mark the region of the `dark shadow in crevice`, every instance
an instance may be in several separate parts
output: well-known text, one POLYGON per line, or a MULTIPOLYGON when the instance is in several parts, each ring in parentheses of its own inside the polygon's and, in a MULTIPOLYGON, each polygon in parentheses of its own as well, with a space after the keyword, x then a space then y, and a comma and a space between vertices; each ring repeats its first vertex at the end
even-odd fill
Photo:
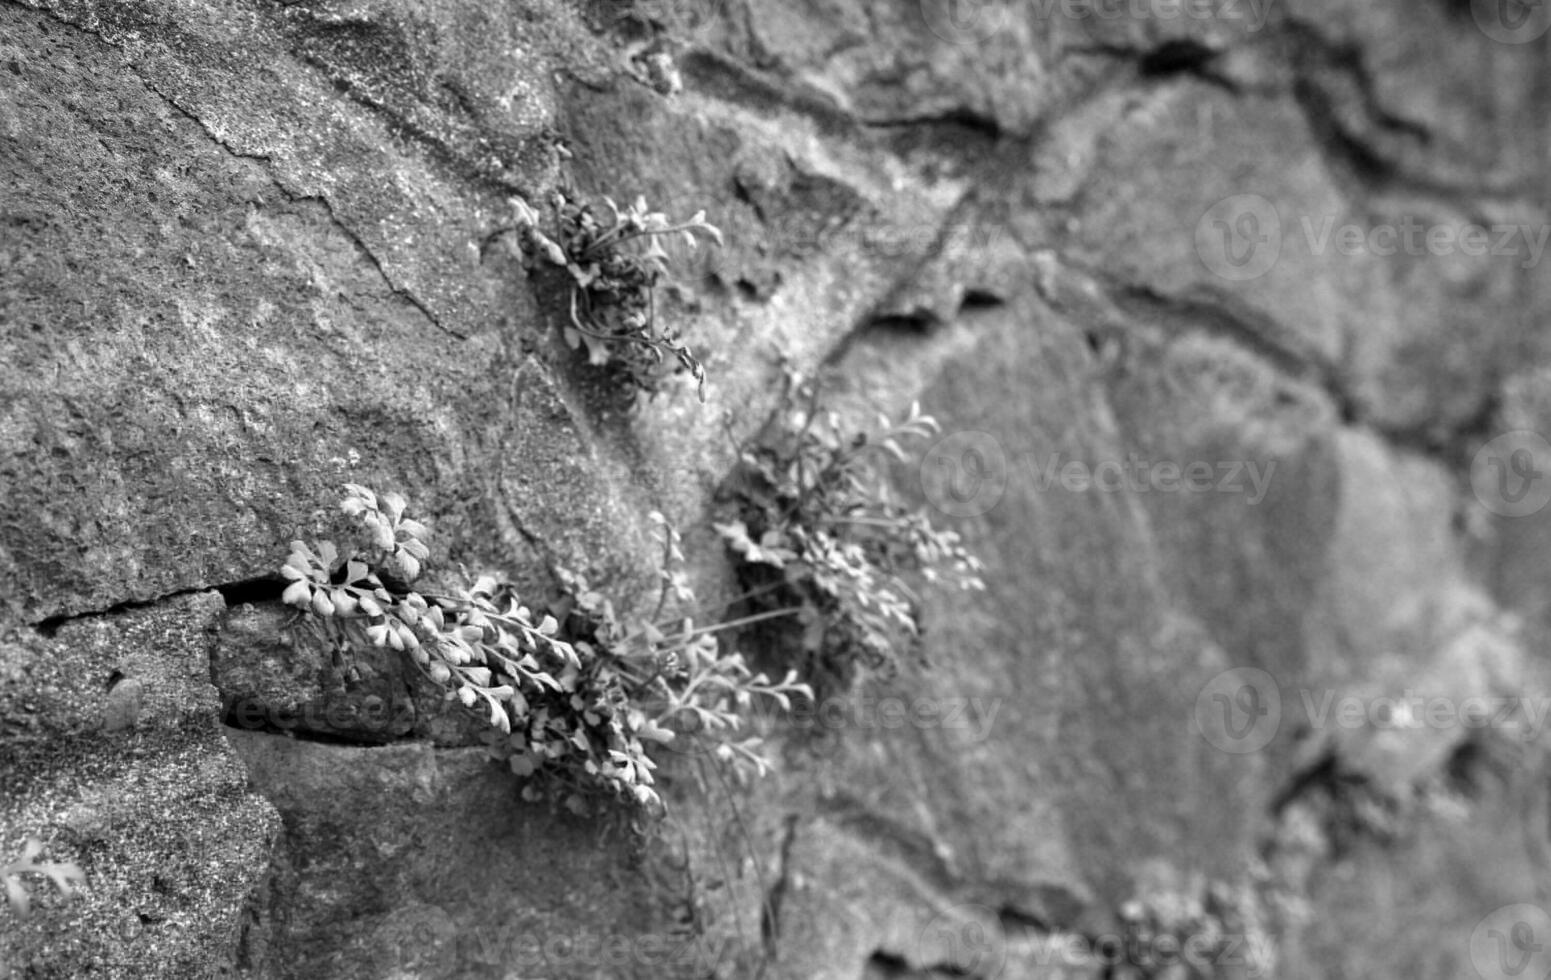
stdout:
POLYGON ((74 620, 112 616, 127 612, 146 609, 182 597, 212 591, 219 592, 229 607, 244 603, 256 603, 279 600, 286 584, 284 579, 276 575, 268 575, 229 583, 191 587, 144 600, 127 600, 101 609, 47 617, 33 624, 34 629, 46 638, 53 638, 61 627, 74 620))

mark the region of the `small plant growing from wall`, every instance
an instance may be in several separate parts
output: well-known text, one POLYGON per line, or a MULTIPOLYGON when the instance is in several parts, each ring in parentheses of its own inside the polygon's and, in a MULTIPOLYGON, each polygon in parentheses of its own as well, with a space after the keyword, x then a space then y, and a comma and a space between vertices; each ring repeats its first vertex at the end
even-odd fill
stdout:
POLYGON ((750 671, 739 654, 722 650, 717 634, 737 623, 698 627, 687 617, 666 625, 656 619, 672 603, 693 600, 671 563, 680 559, 677 534, 656 516, 665 551, 663 590, 651 621, 621 628, 608 601, 577 576, 561 573, 565 590, 559 601, 541 606, 526 604, 511 585, 488 575, 444 592, 417 587, 429 555, 429 528, 408 515, 404 497, 348 483, 342 509, 359 523, 361 537, 344 550, 331 541, 293 542, 281 574, 289 581, 281 599, 300 611, 291 631, 344 657, 367 647, 391 648, 409 659, 432 685, 488 720, 490 752, 528 780, 523 795, 561 797, 574 811, 586 810, 588 797, 600 790, 646 808, 659 807, 650 748, 692 739, 741 773, 766 770, 757 739, 740 738, 741 713, 754 697, 767 697, 786 708, 792 695, 812 696, 791 672, 778 683, 750 671))
POLYGON ((3 880, 9 907, 19 917, 26 918, 30 913, 32 896, 24 875, 34 875, 46 878, 63 897, 71 900, 86 884, 86 875, 75 863, 41 861, 44 845, 37 838, 30 838, 25 842, 21 856, 0 868, 0 876, 3 880))
POLYGON ((703 211, 682 222, 673 222, 664 213, 651 211, 642 197, 623 209, 604 196, 602 209, 580 201, 573 192, 562 190, 553 194, 554 234, 543 232, 540 213, 521 199, 513 199, 517 229, 526 255, 564 269, 570 277, 565 341, 574 349, 585 346, 590 364, 615 366, 637 387, 650 395, 659 391, 669 357, 696 380, 699 399, 704 402, 705 371, 696 356, 657 316, 655 287, 668 273, 668 252, 661 246, 664 239, 677 236, 692 250, 701 236, 721 245, 721 232, 707 221, 703 211))
POLYGON ((913 404, 907 417, 895 424, 880 416, 877 432, 846 432, 835 415, 821 408, 817 385, 788 369, 779 410, 761 438, 741 453, 741 463, 725 494, 736 517, 715 526, 737 558, 745 606, 754 613, 793 610, 795 629, 768 632, 783 663, 802 662, 801 675, 822 688, 847 686, 858 667, 889 672, 898 666, 898 650, 914 643, 920 632, 919 600, 909 580, 967 590, 983 589, 981 562, 964 548, 956 532, 934 528, 926 512, 901 505, 890 495, 883 468, 890 460, 909 461, 904 445, 938 431, 937 423, 913 404))

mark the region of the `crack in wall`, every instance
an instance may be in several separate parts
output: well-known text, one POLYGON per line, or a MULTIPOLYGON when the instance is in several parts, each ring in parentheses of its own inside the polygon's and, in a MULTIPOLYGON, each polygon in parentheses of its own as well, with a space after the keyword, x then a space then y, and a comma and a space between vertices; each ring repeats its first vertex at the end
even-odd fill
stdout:
POLYGON ((1235 96, 1243 94, 1244 88, 1228 75, 1212 67, 1228 49, 1191 38, 1172 38, 1150 47, 1121 44, 1094 44, 1066 49, 1072 53, 1103 56, 1135 63, 1138 77, 1145 80, 1158 81, 1182 75, 1193 77, 1235 96))
POLYGON ((1001 123, 993 116, 962 106, 934 113, 887 118, 856 117, 858 123, 867 127, 879 129, 889 129, 935 127, 947 127, 968 131, 993 143, 998 142, 1003 138, 1004 132, 1001 123))
MULTIPOLYGON (((395 282, 381 260, 361 236, 342 220, 336 210, 333 201, 323 194, 308 195, 290 189, 274 171, 275 159, 269 154, 246 152, 238 149, 223 139, 197 114, 163 91, 143 73, 135 61, 127 60, 126 65, 137 80, 150 92, 183 117, 193 122, 210 141, 234 158, 262 163, 268 180, 291 202, 316 201, 322 205, 330 221, 364 257, 392 294, 408 302, 439 330, 458 340, 468 340, 467 336, 443 324, 434 311, 409 288, 395 282)), ((123 47, 98 32, 63 18, 51 9, 39 9, 19 0, 7 0, 10 4, 32 12, 44 14, 57 23, 98 39, 101 43, 123 52, 123 47)))
POLYGON ((143 76, 135 72, 147 89, 161 98, 187 119, 193 121, 210 140, 236 158, 258 161, 265 165, 266 174, 275 187, 292 203, 313 202, 320 203, 330 221, 352 244, 377 274, 392 293, 411 304, 437 329, 459 340, 468 340, 466 336, 444 325, 428 305, 406 287, 395 283, 380 259, 362 237, 340 218, 331 199, 322 194, 304 194, 291 190, 273 171, 274 158, 267 154, 247 153, 236 149, 216 134, 214 130, 194 112, 184 107, 143 76))
POLYGON ((1138 321, 1158 326, 1170 341, 1197 332, 1225 340, 1266 364, 1281 377, 1315 387, 1328 398, 1344 425, 1369 429, 1392 448, 1432 460, 1453 474, 1465 466, 1475 446, 1491 434, 1499 419, 1502 398, 1500 378, 1485 385, 1474 411, 1463 418, 1451 421, 1429 418, 1410 426, 1386 424, 1360 400, 1341 365, 1322 354, 1274 316, 1224 290, 1204 286, 1179 295, 1166 294, 1144 285, 1125 282, 1107 273, 1063 260, 1048 252, 1034 281, 1034 291, 1046 304, 1086 330, 1090 347, 1098 349, 1115 340, 1123 350, 1138 321))
POLYGON ((779 946, 783 903, 791 881, 791 853, 795 840, 799 823, 799 815, 789 814, 785 817, 783 838, 778 853, 776 878, 767 891, 761 909, 761 938, 766 961, 779 960, 779 946))
MULTIPOLYGON (((428 123, 423 123, 378 95, 370 86, 352 77, 343 69, 317 54, 302 49, 297 55, 300 60, 316 69, 329 80, 352 102, 382 119, 397 134, 422 146, 460 179, 505 196, 516 194, 528 199, 536 198, 536 189, 507 174, 505 166, 501 171, 469 159, 436 134, 428 123)), ((438 79, 441 89, 450 93, 466 115, 477 117, 473 104, 461 85, 450 79, 438 79)), ((477 126, 467 126, 470 140, 489 142, 477 126)))
MULTIPOLYGON (((1365 193, 1394 192, 1436 198, 1478 217, 1482 201, 1510 204, 1532 199, 1539 189, 1532 181, 1496 185, 1484 180, 1447 180, 1408 168, 1400 158, 1406 147, 1437 148, 1437 136, 1427 124, 1397 115, 1382 104, 1372 72, 1367 66, 1361 47, 1354 42, 1339 43, 1326 36, 1313 23, 1288 17, 1279 33, 1292 49, 1286 59, 1295 77, 1289 93, 1302 111, 1311 133, 1333 170, 1351 186, 1349 196, 1358 201, 1365 193), (1342 119, 1354 111, 1363 123, 1361 131, 1387 137, 1376 145, 1342 119), (1348 79, 1352 88, 1347 97, 1320 82, 1321 76, 1348 79)), ((1455 168, 1469 171, 1470 164, 1460 161, 1455 168)))
POLYGON ((219 592, 229 607, 247 603, 255 603, 279 599, 285 583, 279 576, 261 576, 226 583, 208 584, 189 587, 144 599, 128 599, 108 606, 86 611, 54 615, 26 624, 45 637, 53 638, 63 626, 76 621, 113 616, 126 612, 151 608, 178 598, 214 591, 219 592))

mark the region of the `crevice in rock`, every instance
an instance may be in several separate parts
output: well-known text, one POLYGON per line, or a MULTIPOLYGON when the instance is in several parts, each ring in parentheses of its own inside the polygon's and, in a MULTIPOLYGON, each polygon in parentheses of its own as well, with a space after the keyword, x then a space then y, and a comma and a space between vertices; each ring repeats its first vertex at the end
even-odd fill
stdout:
MULTIPOLYGON (((1338 861, 1364 841, 1385 845, 1391 843, 1401 832, 1401 803, 1384 792, 1367 775, 1344 768, 1336 749, 1330 746, 1311 763, 1294 773, 1290 780, 1272 799, 1269 809, 1274 823, 1280 823, 1295 806, 1306 806, 1316 816, 1331 858, 1338 861)), ((1262 847, 1263 857, 1270 858, 1274 844, 1269 840, 1262 847)))
POLYGON ((1374 423, 1371 427, 1391 445, 1436 460, 1451 472, 1462 472, 1468 468, 1470 457, 1475 448, 1498 434, 1503 395, 1501 385, 1494 377, 1486 383, 1473 411, 1461 418, 1452 421, 1432 418, 1411 426, 1374 423))
POLYGON ((1208 44, 1197 38, 1170 38, 1152 47, 1116 44, 1094 44, 1069 49, 1072 53, 1104 56, 1134 63, 1139 77, 1148 81, 1161 81, 1180 76, 1190 76, 1234 95, 1242 94, 1240 85, 1213 67, 1225 49, 1208 44))
POLYGON ((931 311, 917 308, 911 311, 876 315, 866 319, 852 335, 867 333, 881 333, 904 334, 916 336, 925 335, 941 325, 940 319, 931 311))
POLYGON ((398 744, 405 744, 423 741, 422 737, 412 734, 396 737, 369 733, 357 733, 334 729, 311 728, 299 723, 293 726, 282 725, 269 721, 259 724, 241 724, 234 720, 229 709, 222 717, 222 724, 228 729, 290 738, 299 741, 330 745, 364 748, 376 748, 398 744))
POLYGON ((1148 285, 1122 281, 1103 272, 1051 260, 1034 281, 1036 292, 1045 302, 1083 326, 1088 346, 1098 354, 1133 330, 1136 323, 1156 328, 1169 340, 1200 332, 1228 341, 1261 360, 1287 379, 1303 382, 1324 391, 1344 417, 1361 418, 1360 411, 1336 365, 1296 333, 1256 306, 1225 290, 1199 286, 1177 295, 1163 293, 1148 285))
POLYGON ((1501 385, 1489 378, 1473 410, 1462 418, 1448 419, 1431 416, 1411 425, 1398 425, 1379 419, 1357 394, 1339 366, 1315 350, 1275 318, 1226 291, 1198 289, 1173 297, 1144 286, 1130 284, 1113 287, 1110 295, 1117 308, 1131 316, 1163 324, 1174 335, 1199 330, 1229 340, 1267 362, 1283 376, 1315 385, 1329 398, 1344 425, 1369 429, 1393 448, 1434 461, 1452 474, 1465 469, 1472 451, 1495 433, 1501 409, 1501 385))
POLYGON ((786 110, 809 118, 822 135, 853 139, 859 131, 858 120, 830 98, 792 81, 762 73, 726 55, 704 48, 694 48, 678 59, 678 66, 688 86, 706 96, 749 105, 768 112, 786 110))
POLYGON ((1172 336, 1198 331, 1229 340, 1267 362, 1286 377, 1312 383, 1324 390, 1338 405, 1351 401, 1333 363, 1269 314, 1229 292, 1201 287, 1179 295, 1164 294, 1146 285, 1124 283, 1111 285, 1108 292, 1116 307, 1126 315, 1164 327, 1172 336))
POLYGON ((916 980, 920 978, 985 977, 983 973, 970 972, 955 964, 933 964, 914 969, 903 956, 885 949, 877 949, 869 956, 862 974, 863 980, 916 980))
POLYGON ((845 793, 835 793, 819 800, 819 812, 838 827, 860 840, 867 841, 874 851, 893 860, 939 890, 952 891, 962 883, 942 851, 940 842, 924 831, 911 827, 888 815, 879 812, 865 802, 845 793))
MULTIPOLYGON (((323 195, 308 195, 292 192, 273 172, 273 157, 267 154, 250 153, 239 150, 223 139, 197 114, 160 89, 131 61, 128 66, 144 87, 180 115, 193 122, 210 141, 235 158, 255 161, 264 164, 270 180, 290 202, 316 201, 322 205, 332 224, 338 228, 364 256, 392 293, 409 302, 438 329, 459 340, 467 340, 466 336, 444 325, 432 310, 408 289, 394 282, 378 257, 361 237, 340 219, 331 201, 323 195)), ((110 47, 119 47, 99 33, 50 12, 51 18, 59 23, 95 37, 110 47)))
POLYGON ((1455 148, 1452 180, 1421 172, 1406 163, 1418 149, 1438 151, 1437 135, 1425 123, 1402 116, 1382 105, 1375 80, 1358 43, 1333 41, 1311 22, 1289 17, 1280 32, 1290 47, 1289 57, 1294 79, 1290 92, 1303 114, 1312 136, 1337 175, 1344 176, 1355 200, 1373 193, 1393 191, 1436 198, 1476 216, 1479 201, 1531 199, 1541 191, 1537 186, 1511 186, 1473 179, 1477 169, 1465 159, 1463 148, 1455 148))
POLYGON ((858 121, 868 128, 883 129, 948 127, 969 132, 991 142, 999 142, 1005 134, 1000 122, 993 117, 965 107, 956 107, 941 112, 888 118, 862 118, 858 121))
POLYGON ((147 599, 125 600, 107 607, 75 613, 50 616, 29 625, 42 635, 51 639, 66 624, 79 620, 112 616, 131 611, 146 609, 179 598, 214 591, 219 592, 228 606, 267 601, 278 601, 286 583, 280 576, 263 576, 226 583, 197 586, 178 590, 147 599))
POLYGON ((1200 285, 1177 295, 1165 294, 1148 285, 1119 281, 1102 272, 1064 265, 1065 274, 1084 278, 1103 300, 1079 289, 1062 289, 1054 282, 1035 277, 1036 292, 1052 307, 1075 317, 1085 328, 1086 343, 1097 354, 1102 354, 1114 336, 1123 338, 1132 322, 1158 327, 1170 338, 1201 332, 1226 340, 1259 358, 1284 377, 1308 384, 1324 392, 1344 425, 1369 429, 1394 449, 1432 460, 1451 473, 1462 472, 1475 448, 1493 435, 1500 421, 1502 391, 1497 378, 1489 378, 1472 412, 1456 420, 1430 417, 1411 425, 1388 424, 1363 403, 1340 366, 1268 313, 1225 290, 1200 285), (1103 299, 1121 316, 1104 315, 1103 299))
POLYGON ((1007 303, 1006 299, 997 293, 982 289, 970 288, 965 291, 964 296, 960 304, 960 313, 970 313, 1003 307, 1007 303))
MULTIPOLYGON (((504 195, 518 194, 531 199, 534 195, 533 187, 488 168, 480 168, 458 152, 428 127, 375 94, 370 88, 342 74, 336 66, 310 52, 304 50, 297 53, 299 59, 319 71, 340 94, 382 120, 390 131, 401 138, 425 148, 428 154, 467 183, 504 195)), ((439 79, 438 90, 455 94, 454 101, 466 115, 472 112, 472 104, 460 87, 439 79)), ((486 142, 477 129, 464 135, 472 144, 486 142)))
POLYGON ((467 336, 443 324, 429 306, 407 288, 395 283, 380 260, 361 237, 340 219, 331 200, 321 195, 296 196, 277 181, 277 185, 294 201, 314 200, 320 202, 331 220, 361 252, 392 292, 412 305, 437 329, 458 340, 468 340, 467 336))
POLYGON ((1034 931, 1047 934, 1055 932, 1057 927, 1043 917, 1019 906, 1008 904, 1004 904, 997 909, 998 920, 1005 930, 1009 928, 1034 931))
POLYGON ((790 883, 791 871, 791 852, 796 836, 799 820, 797 814, 788 814, 785 819, 785 828, 781 845, 778 853, 776 878, 768 890, 761 911, 761 936, 765 959, 770 962, 779 959, 779 942, 781 930, 781 915, 783 902, 790 883))
POLYGON ((1339 775, 1339 760, 1334 747, 1327 749, 1312 762, 1293 773, 1292 777, 1272 799, 1269 808, 1272 817, 1279 819, 1291 804, 1322 784, 1327 785, 1339 775))
POLYGON ((1186 37, 1167 40, 1141 54, 1138 60, 1138 69, 1143 77, 1151 78, 1164 77, 1179 74, 1190 74, 1233 90, 1233 85, 1207 69, 1222 54, 1221 49, 1194 38, 1186 37))
MULTIPOLYGON (((1307 71, 1298 72, 1298 77, 1316 77, 1320 70, 1349 78, 1355 86, 1360 108, 1379 130, 1409 136, 1422 145, 1432 144, 1433 136, 1428 127, 1422 123, 1402 117, 1384 107, 1378 95, 1374 78, 1365 61, 1361 47, 1354 43, 1338 43, 1327 37, 1313 24, 1293 17, 1285 21, 1288 35, 1295 45, 1294 56, 1307 71)), ((1327 108, 1338 108, 1332 104, 1327 108)))

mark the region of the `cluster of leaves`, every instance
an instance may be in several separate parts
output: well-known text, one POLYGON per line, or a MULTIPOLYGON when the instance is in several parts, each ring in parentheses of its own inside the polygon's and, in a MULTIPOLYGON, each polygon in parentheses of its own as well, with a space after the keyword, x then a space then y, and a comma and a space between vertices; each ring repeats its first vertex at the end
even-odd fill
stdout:
MULTIPOLYGON (((789 694, 809 692, 790 675, 778 684, 749 671, 738 654, 722 655, 714 634, 720 627, 698 629, 686 618, 672 634, 648 623, 629 632, 620 628, 606 599, 575 576, 565 575, 562 598, 536 611, 523 604, 511 585, 486 575, 445 595, 415 588, 429 553, 426 526, 406 516, 404 497, 348 483, 342 509, 357 520, 363 533, 347 555, 332 542, 294 542, 281 574, 290 581, 282 600, 302 611, 292 627, 345 658, 364 647, 389 647, 408 656, 430 682, 488 719, 490 751, 520 776, 533 777, 523 791, 529 800, 544 795, 546 783, 564 792, 568 805, 583 810, 589 791, 603 790, 648 808, 660 804, 647 745, 665 746, 683 737, 709 741, 716 757, 740 767, 764 771, 757 744, 737 739, 740 709, 754 696, 768 696, 787 706, 789 694)), ((662 607, 673 590, 687 593, 678 574, 665 567, 662 607)), ((668 555, 678 556, 677 535, 661 523, 668 555)))
POLYGON ((721 232, 706 221, 703 210, 686 221, 673 223, 664 213, 650 211, 642 197, 623 210, 604 196, 605 214, 591 204, 578 201, 570 191, 556 191, 551 202, 556 214, 557 233, 552 237, 540 229, 540 213, 519 198, 512 201, 526 253, 566 270, 570 275, 569 322, 563 333, 573 350, 585 344, 591 365, 616 364, 635 385, 650 395, 659 389, 666 355, 696 380, 699 399, 704 402, 705 373, 701 364, 673 331, 661 325, 656 313, 655 287, 668 273, 669 256, 662 243, 666 238, 679 237, 690 250, 698 246, 697 235, 722 244, 721 232))
POLYGON ((577 644, 600 651, 635 703, 655 724, 676 734, 676 745, 688 744, 706 750, 716 761, 730 766, 738 777, 765 775, 769 766, 759 736, 741 734, 746 713, 755 698, 764 697, 790 711, 792 696, 812 698, 812 691, 791 668, 778 682, 751 670, 742 654, 726 646, 724 636, 746 624, 746 620, 723 621, 697 627, 692 615, 663 616, 667 610, 693 610, 697 602, 680 567, 683 560, 678 533, 656 512, 650 515, 664 550, 659 598, 652 615, 624 629, 604 597, 587 589, 583 580, 562 571, 567 596, 575 599, 573 616, 582 619, 576 631, 587 635, 590 642, 577 644))
POLYGON ((35 838, 29 838, 25 843, 21 856, 0 868, 0 880, 3 880, 9 906, 18 917, 27 917, 31 907, 31 894, 23 875, 34 874, 46 877, 66 899, 73 898, 86 884, 86 875, 75 863, 39 861, 45 846, 35 838))
POLYGON ((787 632, 781 655, 788 663, 793 655, 805 664, 804 675, 820 683, 848 684, 857 667, 888 671, 898 666, 895 650, 920 636, 919 601, 907 579, 968 590, 984 589, 981 562, 964 548, 956 532, 936 529, 924 511, 904 507, 890 494, 885 468, 891 461, 909 462, 903 443, 938 432, 937 422, 914 406, 898 425, 881 416, 877 433, 846 433, 835 413, 819 410, 817 385, 788 369, 782 406, 761 440, 741 453, 741 464, 727 491, 738 517, 714 526, 737 556, 746 605, 755 613, 793 610, 801 629, 787 632))

